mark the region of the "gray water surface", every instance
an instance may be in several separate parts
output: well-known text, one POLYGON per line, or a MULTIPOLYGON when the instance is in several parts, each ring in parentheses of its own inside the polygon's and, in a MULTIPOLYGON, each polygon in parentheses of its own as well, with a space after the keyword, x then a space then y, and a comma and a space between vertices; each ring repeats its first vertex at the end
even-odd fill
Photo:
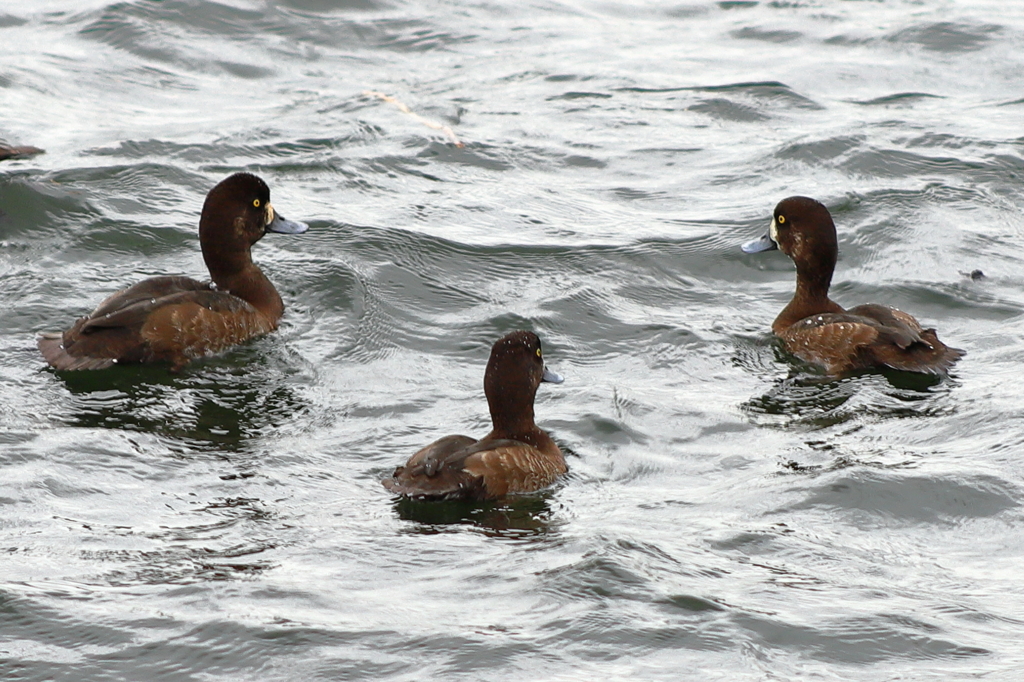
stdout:
POLYGON ((1024 509, 1024 393, 1019 376, 1024 349, 1024 5, 979 1, 622 2, 178 1, 0 3, 0 140, 46 148, 46 155, 0 164, 0 674, 4 680, 967 680, 1019 680, 1024 667, 1024 509), (205 275, 195 228, 206 191, 237 169, 261 174, 282 214, 312 225, 304 236, 269 235, 253 251, 289 308, 278 332, 174 374, 160 366, 60 375, 44 368, 35 334, 65 328, 115 290, 152 274, 205 275), (832 293, 842 305, 875 302, 904 308, 968 354, 946 380, 877 371, 831 380, 783 354, 769 325, 793 291, 793 264, 780 254, 743 255, 738 245, 764 232, 776 202, 794 193, 818 197, 834 212, 842 251, 832 293), (570 476, 548 491, 489 505, 395 503, 378 481, 419 447, 447 433, 484 434, 490 427, 481 382, 491 342, 520 327, 541 335, 548 365, 567 380, 540 388, 536 416, 569 454, 570 476))

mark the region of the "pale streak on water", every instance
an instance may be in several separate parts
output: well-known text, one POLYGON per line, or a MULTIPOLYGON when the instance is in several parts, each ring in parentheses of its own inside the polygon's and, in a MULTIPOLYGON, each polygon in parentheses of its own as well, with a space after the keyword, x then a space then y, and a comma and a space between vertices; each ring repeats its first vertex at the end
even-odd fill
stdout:
POLYGON ((519 2, 77 2, 0 3, 0 140, 46 148, 45 156, 0 164, 0 670, 3 680, 775 680, 1019 680, 1024 663, 1022 344, 1024 108, 1024 5, 992 2, 519 2), (263 175, 282 214, 312 224, 304 236, 269 235, 255 251, 289 307, 278 333, 182 372, 125 368, 88 376, 58 376, 42 368, 34 334, 68 325, 114 289, 155 273, 203 274, 194 228, 204 194, 218 180, 240 168, 263 175), (874 373, 828 382, 780 354, 767 330, 792 289, 792 265, 778 253, 747 257, 737 245, 763 232, 776 201, 800 192, 830 205, 840 228, 841 258, 833 289, 841 303, 878 302, 906 308, 968 354, 951 379, 936 383, 874 373), (443 434, 487 430, 481 383, 489 343, 506 330, 534 328, 565 384, 541 387, 537 416, 570 452, 571 475, 553 490, 501 506, 395 506, 377 481, 419 446, 443 434), (465 140, 463 148, 365 90, 387 93, 465 140))

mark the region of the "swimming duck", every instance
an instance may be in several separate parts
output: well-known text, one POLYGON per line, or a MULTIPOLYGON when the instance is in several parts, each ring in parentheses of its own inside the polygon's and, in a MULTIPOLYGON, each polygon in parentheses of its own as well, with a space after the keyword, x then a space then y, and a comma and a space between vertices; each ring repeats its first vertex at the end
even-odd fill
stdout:
POLYGON ((392 477, 382 480, 384 487, 397 494, 418 499, 453 499, 494 500, 511 493, 533 492, 547 486, 567 470, 566 462, 559 448, 547 433, 537 427, 534 421, 534 398, 541 382, 561 383, 563 378, 545 368, 540 340, 535 333, 517 330, 501 338, 493 346, 485 372, 484 386, 493 424, 493 430, 480 440, 461 435, 446 436, 416 452, 404 466, 397 467, 392 477))
POLYGON ((88 316, 80 319, 64 333, 42 333, 37 345, 48 363, 58 370, 102 369, 118 363, 140 363, 169 362, 175 372, 195 358, 213 354, 275 329, 284 310, 282 299, 270 281, 251 260, 250 248, 269 231, 296 235, 307 230, 307 224, 285 220, 271 205, 268 185, 256 175, 238 172, 219 183, 207 195, 200 218, 199 235, 202 253, 213 282, 202 282, 183 276, 152 277, 108 297, 88 316))
POLYGON ((827 297, 838 254, 838 242, 832 217, 824 205, 811 198, 797 196, 782 200, 776 207, 769 232, 759 239, 743 244, 742 249, 749 254, 778 248, 795 262, 797 273, 796 291, 793 298, 773 322, 772 331, 782 339, 788 351, 808 362, 823 366, 830 375, 861 369, 883 367, 907 371, 937 374, 945 373, 965 352, 939 342, 934 329, 923 329, 916 319, 901 310, 877 304, 860 305, 846 310, 827 297))
POLYGON ((13 146, 0 143, 0 160, 15 159, 21 159, 44 153, 44 150, 31 146, 13 146))

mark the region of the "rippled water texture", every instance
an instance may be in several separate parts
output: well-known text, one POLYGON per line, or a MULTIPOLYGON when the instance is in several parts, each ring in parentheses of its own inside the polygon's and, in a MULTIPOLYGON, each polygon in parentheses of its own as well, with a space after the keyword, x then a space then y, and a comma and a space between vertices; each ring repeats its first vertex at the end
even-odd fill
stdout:
POLYGON ((0 142, 45 148, 45 155, 0 163, 0 679, 27 680, 1018 680, 1024 667, 1023 390, 1024 4, 925 0, 674 3, 332 0, 126 2, 37 0, 0 4, 0 142), (175 374, 157 366, 60 375, 43 368, 35 334, 66 327, 114 290, 153 273, 204 275, 195 228, 205 192, 228 173, 244 169, 263 175, 282 214, 311 224, 304 236, 264 238, 254 253, 289 306, 279 332, 175 374), (763 233, 776 202, 795 193, 821 198, 835 214, 842 250, 832 292, 840 303, 879 302, 907 309, 968 354, 948 380, 872 372, 832 381, 786 356, 770 337, 770 323, 793 291, 793 264, 780 254, 743 255, 738 244, 763 233), (537 419, 569 453, 570 475, 550 491, 492 505, 395 503, 378 481, 419 446, 448 433, 483 434, 489 426, 481 385, 490 342, 517 327, 536 330, 564 384, 540 388, 537 419))

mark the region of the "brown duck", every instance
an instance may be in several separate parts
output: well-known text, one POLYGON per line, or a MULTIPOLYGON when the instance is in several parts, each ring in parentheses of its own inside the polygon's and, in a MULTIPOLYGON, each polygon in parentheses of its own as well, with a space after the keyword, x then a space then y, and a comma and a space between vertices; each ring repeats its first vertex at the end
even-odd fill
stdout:
POLYGON ((785 199, 776 206, 769 232, 760 239, 745 243, 742 249, 749 254, 777 248, 793 260, 797 271, 796 291, 791 301, 776 318, 772 326, 773 332, 782 339, 788 351, 808 362, 822 366, 831 375, 862 369, 884 367, 921 373, 944 374, 965 352, 947 346, 938 339, 934 329, 923 329, 914 317, 900 310, 879 304, 867 304, 845 309, 830 299, 828 293, 838 254, 838 243, 834 224, 828 209, 817 200, 798 196, 785 199))
POLYGON ((0 161, 10 159, 22 159, 44 153, 44 150, 31 146, 12 146, 0 143, 0 161))
POLYGON ((199 228, 200 247, 213 282, 202 282, 183 276, 152 277, 108 297, 88 316, 80 319, 64 333, 42 333, 37 344, 48 364, 59 370, 103 369, 118 363, 170 363, 175 372, 195 358, 216 353, 275 329, 284 310, 283 301, 271 282, 251 260, 250 248, 269 231, 294 234, 306 231, 306 224, 286 220, 271 206, 269 189, 263 179, 248 173, 236 173, 221 182, 210 191, 203 206, 199 228))
POLYGON ((512 493, 532 492, 547 486, 567 471, 565 460, 556 443, 534 423, 534 398, 540 382, 562 383, 562 377, 545 369, 540 339, 533 332, 517 331, 504 336, 493 345, 483 382, 493 424, 493 430, 480 441, 460 434, 444 437, 416 452, 404 466, 397 467, 392 477, 382 480, 383 485, 392 492, 415 499, 455 499, 494 500, 512 493))

